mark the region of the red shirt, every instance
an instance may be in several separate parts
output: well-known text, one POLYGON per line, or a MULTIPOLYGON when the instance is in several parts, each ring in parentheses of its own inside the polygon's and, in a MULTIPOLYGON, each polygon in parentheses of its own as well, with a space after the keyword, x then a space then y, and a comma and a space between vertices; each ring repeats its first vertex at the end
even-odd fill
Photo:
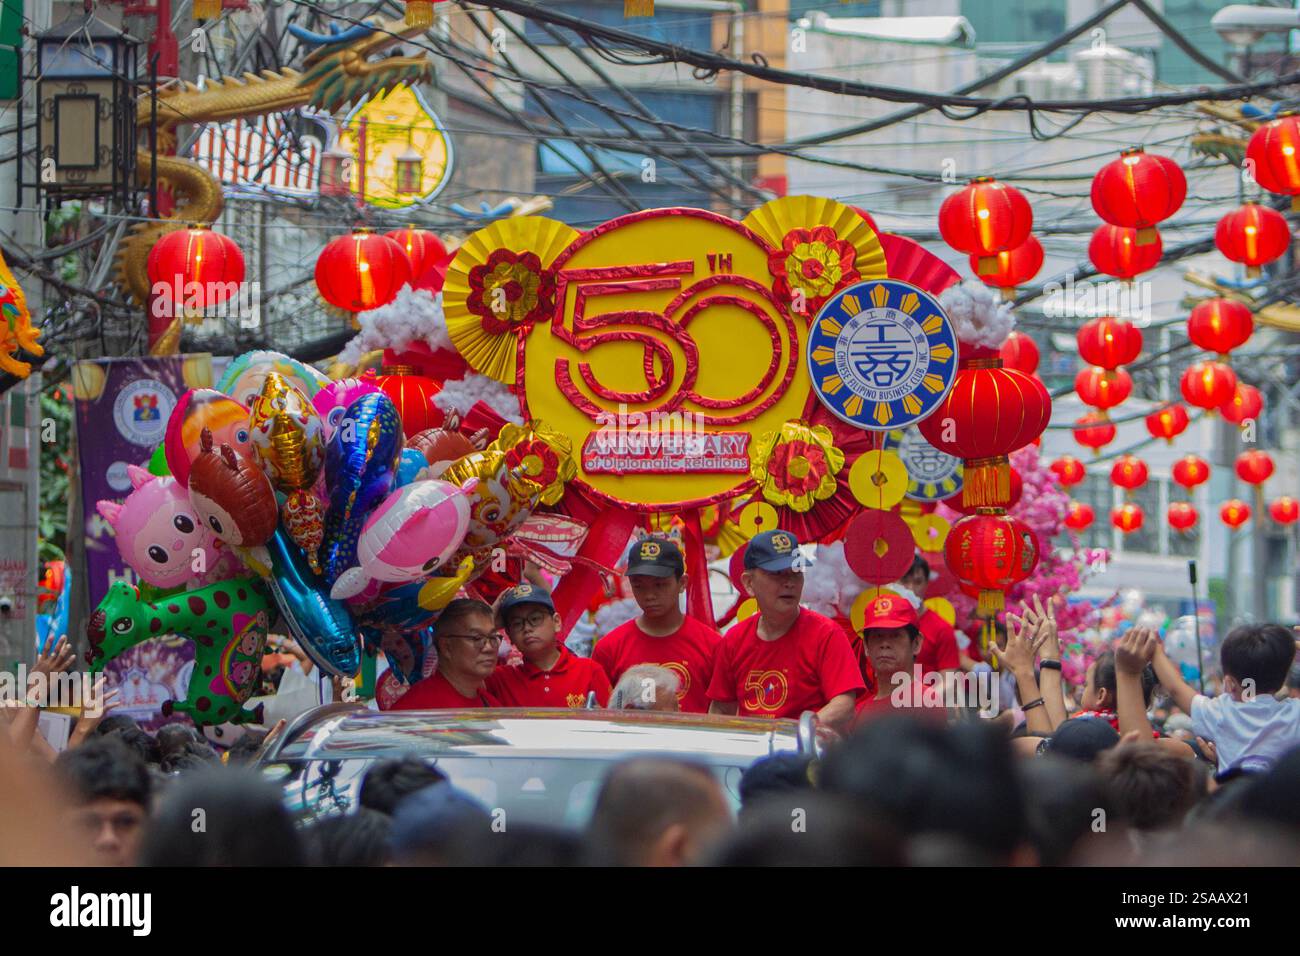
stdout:
POLYGON ((499 706, 498 702, 487 692, 481 689, 474 697, 465 697, 450 683, 439 670, 430 676, 416 683, 393 703, 389 709, 394 710, 452 709, 467 708, 478 708, 499 706))
POLYGON ((947 712, 943 706, 933 707, 925 705, 924 693, 930 688, 912 686, 913 681, 909 681, 905 689, 895 685, 891 682, 890 693, 880 699, 871 694, 864 694, 858 700, 855 706, 855 716, 852 726, 856 728, 866 721, 892 713, 917 716, 923 719, 930 719, 942 723, 946 722, 947 712), (900 695, 902 700, 895 700, 900 695))
POLYGON ((677 695, 680 709, 685 712, 706 713, 710 704, 707 692, 713 671, 716 648, 721 639, 720 634, 697 619, 687 616, 679 628, 670 635, 656 636, 646 634, 634 619, 622 624, 597 641, 590 658, 600 665, 613 683, 617 682, 627 670, 636 665, 651 664, 666 668, 678 677, 680 685, 677 695))
POLYGON ((557 644, 560 656, 549 671, 541 670, 525 660, 513 665, 498 666, 487 682, 487 691, 500 702, 500 706, 513 707, 536 707, 585 708, 588 693, 595 690, 598 705, 604 707, 608 704, 611 688, 609 680, 601 666, 592 660, 575 655, 562 644, 557 644))
POLYGON ((933 610, 927 609, 919 618, 918 625, 923 637, 921 648, 916 656, 916 662, 922 666, 922 674, 937 671, 956 669, 960 666, 954 628, 933 610))
POLYGON ((739 715, 773 718, 797 718, 804 710, 820 710, 831 698, 846 693, 858 694, 865 690, 864 680, 844 632, 835 622, 804 607, 790 630, 776 641, 764 641, 757 636, 758 613, 733 626, 719 643, 708 697, 719 702, 737 701, 739 715))

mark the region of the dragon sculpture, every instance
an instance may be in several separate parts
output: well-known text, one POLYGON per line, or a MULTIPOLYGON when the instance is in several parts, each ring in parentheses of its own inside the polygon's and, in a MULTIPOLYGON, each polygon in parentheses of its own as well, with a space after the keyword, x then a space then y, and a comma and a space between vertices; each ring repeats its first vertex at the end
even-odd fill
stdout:
MULTIPOLYGON (((136 224, 120 244, 116 256, 116 282, 142 306, 147 300, 151 287, 146 268, 148 254, 159 238, 192 222, 214 222, 224 205, 220 181, 195 161, 162 153, 175 148, 180 124, 232 121, 307 106, 334 113, 368 96, 432 78, 432 62, 425 57, 391 56, 372 60, 390 46, 423 32, 425 28, 407 26, 403 20, 387 21, 376 20, 324 36, 295 30, 296 36, 319 46, 305 59, 302 71, 289 68, 228 78, 202 86, 184 81, 157 96, 157 175, 159 182, 170 187, 177 201, 172 217, 136 224)), ((148 183, 156 163, 149 149, 137 150, 138 178, 148 183)), ((138 101, 136 130, 147 131, 152 123, 152 99, 147 97, 138 101)))

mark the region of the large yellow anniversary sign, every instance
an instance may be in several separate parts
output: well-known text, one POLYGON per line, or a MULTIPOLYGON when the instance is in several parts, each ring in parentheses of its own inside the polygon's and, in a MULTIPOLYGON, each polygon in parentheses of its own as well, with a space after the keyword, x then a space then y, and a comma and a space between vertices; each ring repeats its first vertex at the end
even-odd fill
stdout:
POLYGON ((885 261, 878 240, 863 218, 847 206, 814 197, 793 197, 770 202, 740 222, 702 210, 677 208, 631 213, 584 233, 538 216, 505 221, 478 230, 462 246, 448 271, 443 303, 452 340, 476 370, 518 387, 523 412, 572 437, 581 482, 600 497, 650 511, 696 506, 730 498, 752 487, 750 462, 756 439, 806 415, 812 394, 804 355, 810 319, 835 291, 855 281, 885 276, 885 261))

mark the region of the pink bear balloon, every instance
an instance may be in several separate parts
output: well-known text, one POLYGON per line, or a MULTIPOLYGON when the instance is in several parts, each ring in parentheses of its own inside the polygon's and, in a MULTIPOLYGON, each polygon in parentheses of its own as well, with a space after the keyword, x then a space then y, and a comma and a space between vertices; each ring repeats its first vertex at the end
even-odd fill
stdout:
POLYGON ((347 407, 355 400, 368 393, 380 391, 376 381, 376 376, 373 370, 369 370, 360 378, 346 378, 329 382, 310 399, 324 426, 324 434, 327 441, 337 427, 347 407))
POLYGON ((138 466, 128 465, 128 472, 133 490, 122 505, 108 500, 97 501, 97 509, 114 529, 120 556, 144 582, 159 588, 169 589, 185 585, 192 589, 232 577, 240 568, 238 558, 199 521, 186 490, 173 477, 159 477, 138 466))

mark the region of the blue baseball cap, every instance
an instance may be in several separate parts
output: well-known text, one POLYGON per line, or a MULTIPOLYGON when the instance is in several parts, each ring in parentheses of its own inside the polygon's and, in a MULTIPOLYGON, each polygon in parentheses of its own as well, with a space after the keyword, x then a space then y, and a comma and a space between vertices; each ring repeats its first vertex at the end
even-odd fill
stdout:
POLYGON ((545 588, 526 582, 515 586, 503 592, 497 604, 496 619, 497 626, 505 627, 505 615, 508 610, 519 605, 530 604, 539 605, 554 613, 555 609, 550 592, 545 588))
POLYGON ((743 562, 746 570, 759 569, 770 572, 780 572, 796 568, 802 572, 807 560, 799 550, 799 541, 792 533, 779 529, 758 533, 748 543, 745 550, 743 562))

